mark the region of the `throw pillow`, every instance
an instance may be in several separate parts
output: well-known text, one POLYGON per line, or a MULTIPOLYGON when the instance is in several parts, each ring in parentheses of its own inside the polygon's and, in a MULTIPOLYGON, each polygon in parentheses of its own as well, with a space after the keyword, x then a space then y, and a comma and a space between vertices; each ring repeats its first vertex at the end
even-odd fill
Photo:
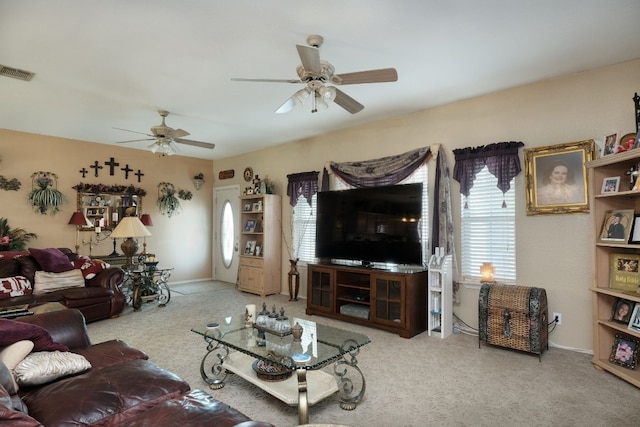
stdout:
POLYGON ((68 271, 74 268, 69 259, 62 251, 56 248, 39 249, 29 248, 28 251, 33 256, 44 271, 58 273, 68 271))
POLYGON ((31 284, 27 278, 23 276, 16 276, 12 277, 0 278, 0 299, 6 299, 17 296, 29 295, 32 293, 31 284))
POLYGON ((92 279, 96 274, 105 269, 111 266, 107 263, 98 259, 92 259, 86 256, 82 256, 73 261, 73 265, 75 269, 80 269, 85 279, 92 279))
POLYGON ((91 368, 90 364, 85 357, 71 352, 65 352, 55 351, 53 352, 39 352, 31 353, 20 362, 14 370, 17 383, 22 386, 44 384, 65 376, 83 372, 91 368))
POLYGON ((69 350, 67 346, 54 342, 48 331, 42 327, 34 324, 6 319, 0 319, 0 329, 2 332, 0 335, 0 346, 6 346, 22 340, 31 340, 34 344, 34 351, 52 351, 56 350, 65 351, 69 350))
POLYGON ((73 269, 69 271, 58 273, 53 273, 42 271, 36 271, 33 292, 34 295, 40 295, 60 290, 85 286, 84 276, 80 270, 73 269))
POLYGON ((28 340, 22 340, 0 349, 0 361, 7 367, 11 374, 13 382, 14 391, 8 390, 10 394, 14 394, 18 391, 19 387, 16 382, 15 373, 15 367, 30 353, 34 346, 33 342, 28 340))

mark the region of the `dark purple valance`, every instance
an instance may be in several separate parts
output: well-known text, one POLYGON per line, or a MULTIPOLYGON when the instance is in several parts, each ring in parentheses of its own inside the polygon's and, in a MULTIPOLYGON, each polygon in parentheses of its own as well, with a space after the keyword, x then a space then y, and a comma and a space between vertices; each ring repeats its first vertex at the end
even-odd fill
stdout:
POLYGON ((431 151, 429 147, 424 147, 409 152, 393 156, 370 160, 354 162, 345 162, 341 163, 331 162, 330 167, 338 176, 350 185, 354 187, 371 187, 397 184, 409 176, 431 157, 431 151))
POLYGON ((508 142, 502 142, 471 148, 457 149, 453 150, 455 158, 455 162, 453 174, 453 178, 460 183, 460 192, 467 198, 476 176, 485 165, 488 167, 489 172, 498 179, 497 187, 505 194, 510 188, 510 182, 517 174, 521 172, 521 166, 518 153, 518 149, 525 145, 521 142, 512 141, 508 142))
POLYGON ((295 207, 300 194, 304 196, 310 207, 312 203, 312 196, 318 192, 318 179, 319 171, 313 171, 309 172, 304 172, 287 175, 288 180, 287 193, 291 207, 295 207))

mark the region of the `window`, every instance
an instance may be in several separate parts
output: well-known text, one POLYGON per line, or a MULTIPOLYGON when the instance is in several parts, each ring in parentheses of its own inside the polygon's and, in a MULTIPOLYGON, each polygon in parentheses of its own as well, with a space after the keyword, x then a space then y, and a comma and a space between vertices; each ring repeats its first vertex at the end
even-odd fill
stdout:
MULTIPOLYGON (((315 262, 316 211, 317 207, 317 194, 313 196, 311 208, 304 197, 300 196, 296 205, 293 211, 292 218, 293 230, 292 234, 293 244, 293 250, 301 261, 308 262, 315 262)), ((420 228, 422 245, 423 263, 426 263, 430 252, 428 245, 428 229, 429 225, 428 208, 428 168, 426 163, 417 169, 414 173, 400 183, 402 184, 423 182, 422 217, 420 228)), ((335 179, 331 186, 335 190, 343 190, 348 189, 351 187, 339 179, 335 179)))
POLYGON ((474 181, 468 197, 461 196, 461 252, 462 274, 464 279, 480 280, 480 267, 483 262, 492 262, 495 269, 495 277, 503 281, 516 281, 515 250, 515 191, 512 179, 511 189, 504 194, 497 187, 497 179, 488 170, 486 166, 478 174, 474 181))

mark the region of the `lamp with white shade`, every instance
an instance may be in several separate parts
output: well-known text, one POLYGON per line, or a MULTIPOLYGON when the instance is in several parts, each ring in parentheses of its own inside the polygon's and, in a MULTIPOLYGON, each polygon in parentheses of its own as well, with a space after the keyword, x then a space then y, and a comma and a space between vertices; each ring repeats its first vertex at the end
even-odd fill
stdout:
POLYGON ((124 254, 127 258, 125 268, 132 266, 133 264, 132 260, 139 248, 137 241, 133 239, 135 238, 151 236, 151 234, 137 216, 128 216, 127 217, 123 217, 111 234, 110 238, 122 238, 126 239, 121 243, 121 248, 124 254))

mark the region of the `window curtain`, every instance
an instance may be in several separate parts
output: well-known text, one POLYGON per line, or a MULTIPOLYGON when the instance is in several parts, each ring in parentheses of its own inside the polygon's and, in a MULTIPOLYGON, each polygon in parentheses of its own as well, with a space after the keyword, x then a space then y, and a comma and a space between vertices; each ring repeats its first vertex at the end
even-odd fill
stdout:
POLYGON ((310 207, 312 204, 313 195, 318 192, 318 181, 319 171, 311 171, 287 175, 288 180, 287 193, 291 207, 295 207, 300 194, 304 196, 310 207))
MULTIPOLYGON (((485 146, 471 147, 453 150, 455 158, 455 162, 453 175, 454 179, 460 183, 460 192, 467 198, 478 173, 486 165, 490 173, 496 177, 498 181, 497 186, 504 195, 510 188, 510 182, 517 174, 521 172, 521 166, 518 154, 518 149, 525 145, 521 142, 512 141, 490 144, 485 146)), ((503 208, 507 205, 503 199, 503 208)))
POLYGON ((435 247, 442 247, 445 251, 445 255, 452 255, 453 283, 453 303, 460 303, 460 289, 458 280, 456 255, 457 253, 455 245, 454 226, 452 211, 451 186, 451 176, 449 167, 447 163, 445 150, 440 146, 437 154, 436 169, 434 185, 434 210, 432 222, 431 239, 431 253, 435 253, 435 247))
MULTIPOLYGON (((389 185, 394 185, 406 178, 431 157, 431 151, 429 147, 423 147, 403 154, 365 161, 339 163, 335 162, 330 162, 330 169, 338 176, 349 184, 355 187, 371 187, 389 185)), ((323 182, 326 180, 323 175, 323 182)))

